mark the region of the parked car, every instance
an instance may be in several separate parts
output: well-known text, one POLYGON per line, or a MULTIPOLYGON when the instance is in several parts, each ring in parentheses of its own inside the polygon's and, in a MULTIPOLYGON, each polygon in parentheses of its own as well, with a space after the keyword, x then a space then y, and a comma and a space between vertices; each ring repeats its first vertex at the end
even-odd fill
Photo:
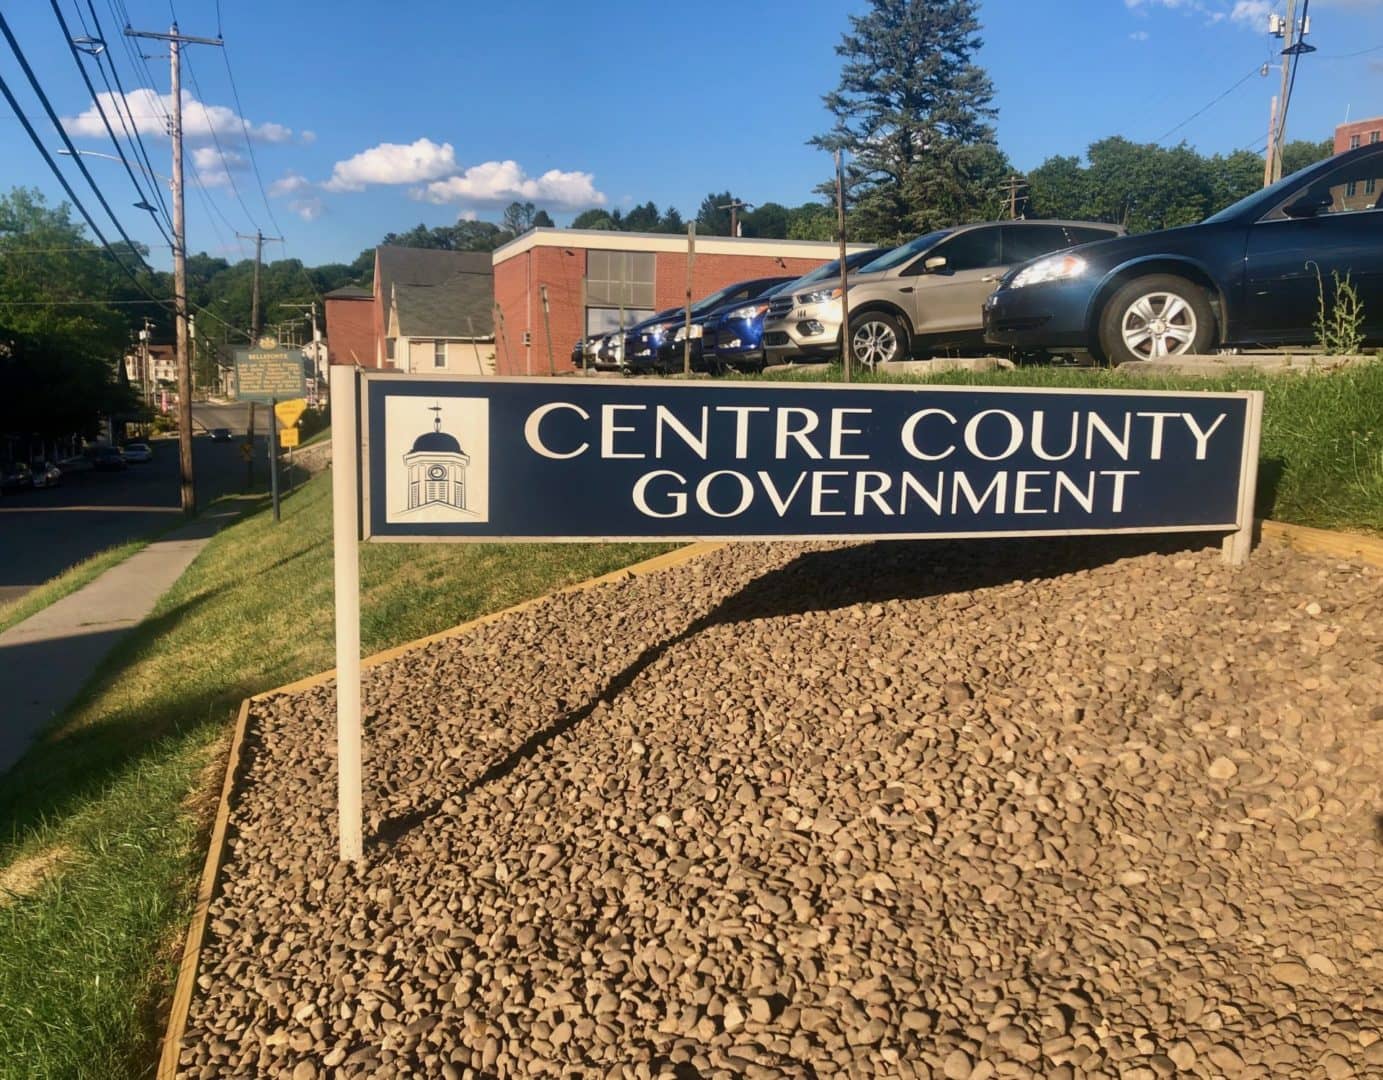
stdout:
MULTIPOLYGON (((682 370, 687 334, 687 311, 685 307, 670 310, 627 335, 625 341, 625 355, 630 372, 673 372, 682 370)), ((793 279, 785 277, 754 278, 731 284, 693 303, 690 310, 690 354, 692 370, 705 370, 701 347, 701 339, 708 316, 755 299, 793 279)))
POLYGON ((219 427, 210 429, 209 436, 212 441, 232 441, 233 436, 230 428, 224 427, 219 427))
POLYGON ((99 445, 86 448, 85 452, 90 459, 94 470, 99 471, 117 471, 127 469, 126 459, 118 447, 107 445, 99 445))
MULTIPOLYGON (((1121 226, 1086 222, 1021 220, 958 226, 923 235, 863 266, 850 284, 849 308, 851 354, 854 361, 866 367, 939 349, 978 348, 984 345, 983 304, 1009 267, 1057 250, 1123 234, 1121 226)), ((830 299, 824 284, 817 311, 829 304, 838 313, 839 299, 830 299)), ((794 317, 823 321, 809 305, 794 312, 794 317)))
MULTIPOLYGON (((755 318, 723 319, 716 329, 714 345, 717 360, 721 363, 743 368, 762 367, 769 363, 781 363, 796 359, 827 359, 838 351, 839 303, 835 304, 835 319, 828 333, 824 326, 802 326, 792 317, 799 298, 823 289, 830 291, 839 278, 840 261, 836 259, 778 289, 763 299, 766 303, 764 312, 755 318), (804 332, 821 338, 819 344, 804 341, 804 332)), ((846 255, 846 270, 853 271, 887 253, 888 248, 875 248, 846 255)), ((840 296, 835 286, 835 300, 840 296)))
POLYGON ((1008 272, 985 308, 986 339, 1012 347, 1080 350, 1114 363, 1212 351, 1221 346, 1312 344, 1322 294, 1333 296, 1332 273, 1349 274, 1363 310, 1363 335, 1369 344, 1383 341, 1383 147, 1375 144, 1340 154, 1300 171, 1193 225, 1096 243, 1018 267, 1008 272))
POLYGON ((33 483, 34 488, 49 488, 58 486, 61 482, 63 474, 62 470, 55 464, 46 460, 42 460, 32 465, 33 483))
POLYGON ((16 492, 31 489, 34 485, 34 477, 29 465, 22 462, 11 462, 0 466, 0 491, 7 492, 16 492))
POLYGON ((153 461, 153 451, 147 443, 139 442, 126 443, 122 450, 125 460, 131 463, 147 463, 153 461))
POLYGON ((86 453, 82 452, 72 456, 60 459, 57 464, 64 475, 68 475, 74 473, 92 471, 93 463, 91 459, 86 453))

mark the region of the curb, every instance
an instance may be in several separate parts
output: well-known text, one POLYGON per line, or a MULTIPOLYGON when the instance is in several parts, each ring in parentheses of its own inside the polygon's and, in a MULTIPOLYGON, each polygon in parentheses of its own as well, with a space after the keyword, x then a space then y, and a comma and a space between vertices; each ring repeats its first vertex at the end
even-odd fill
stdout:
MULTIPOLYGON (((261 692, 242 701, 234 730, 220 799, 176 982, 156 1075, 157 1080, 177 1080, 180 1046, 185 1030, 211 903, 215 895, 223 862, 231 798, 237 778, 251 703, 276 695, 314 688, 335 679, 334 669, 261 692)), ((477 628, 531 608, 553 596, 589 590, 600 585, 680 566, 727 546, 726 542, 697 542, 644 561, 540 596, 363 658, 361 671, 373 668, 429 644, 459 637, 477 628)), ((1262 519, 1259 523, 1262 538, 1280 540, 1303 553, 1357 558, 1383 568, 1383 538, 1318 529, 1262 519)))
MULTIPOLYGON (((279 694, 296 692, 325 684, 336 677, 333 669, 249 696, 240 705, 228 755, 224 779, 175 986, 156 1073, 156 1080, 176 1080, 181 1043, 193 994, 211 904, 220 883, 233 790, 238 776, 251 703, 279 694)), ((531 608, 552 596, 584 591, 612 582, 657 572, 688 563, 728 545, 724 542, 700 542, 687 545, 651 559, 573 584, 465 622, 451 628, 377 653, 362 659, 362 672, 432 643, 459 637, 477 628, 531 608)))

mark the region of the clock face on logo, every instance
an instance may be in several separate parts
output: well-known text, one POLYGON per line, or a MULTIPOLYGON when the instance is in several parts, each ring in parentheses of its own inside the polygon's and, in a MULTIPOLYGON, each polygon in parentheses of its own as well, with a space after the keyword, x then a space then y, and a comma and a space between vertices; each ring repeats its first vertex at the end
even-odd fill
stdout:
POLYGON ((447 472, 445 467, 441 465, 432 465, 427 468, 427 478, 434 481, 446 479, 447 472))

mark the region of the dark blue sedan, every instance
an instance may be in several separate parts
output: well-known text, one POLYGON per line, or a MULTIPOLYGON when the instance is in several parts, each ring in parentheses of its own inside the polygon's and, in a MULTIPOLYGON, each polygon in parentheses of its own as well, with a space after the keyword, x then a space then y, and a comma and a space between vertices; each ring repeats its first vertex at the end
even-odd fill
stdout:
POLYGON ((1098 242, 1056 253, 1012 269, 984 305, 985 338, 989 343, 1026 351, 1083 351, 1115 363, 1212 352, 1217 348, 1313 344, 1317 337, 1315 323, 1323 292, 1328 306, 1335 295, 1334 275, 1349 276, 1364 313, 1363 335, 1370 344, 1383 341, 1383 144, 1349 151, 1302 170, 1194 225, 1098 242))

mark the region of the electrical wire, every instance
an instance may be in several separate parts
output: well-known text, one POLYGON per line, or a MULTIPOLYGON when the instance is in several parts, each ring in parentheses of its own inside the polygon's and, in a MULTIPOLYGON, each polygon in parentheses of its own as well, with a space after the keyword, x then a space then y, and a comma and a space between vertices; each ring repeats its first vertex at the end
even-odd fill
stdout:
MULTIPOLYGON (((1281 148, 1285 148, 1285 135, 1288 110, 1293 94, 1302 53, 1298 52, 1291 55, 1291 70, 1287 90, 1284 96, 1279 115, 1280 119, 1277 129, 1277 139, 1281 148)), ((1300 25, 1304 28, 1306 24, 1310 0, 1304 0, 1300 25)), ((1290 46, 1292 35, 1298 28, 1289 26, 1287 34, 1290 46)), ((1296 44, 1301 44, 1304 38, 1304 32, 1297 34, 1296 44)))
MULTIPOLYGON (((109 46, 109 42, 92 0, 84 0, 91 17, 96 37, 107 45, 97 57, 99 70, 107 90, 119 104, 116 111, 128 139, 133 141, 152 179, 151 183, 165 222, 171 229, 171 215, 161 187, 156 181, 157 177, 147 148, 134 118, 109 46), (100 64, 104 57, 105 65, 100 64)), ((128 52, 128 40, 121 38, 128 52)), ((86 24, 83 17, 84 29, 86 24)))
POLYGON ((1153 142, 1160 143, 1202 115, 1231 94, 1251 78, 1261 72, 1261 65, 1255 65, 1255 67, 1222 93, 1159 137, 1153 142))
MULTIPOLYGON (((227 49, 223 41, 221 50, 232 92, 236 113, 240 120, 250 161, 267 214, 275 233, 282 234, 282 229, 277 221, 271 206, 257 160, 232 69, 229 60, 227 49)), ((219 1, 218 3, 218 37, 220 33, 219 1)))
MULTIPOLYGON (((116 135, 94 86, 82 62, 81 54, 76 45, 67 22, 56 0, 49 1, 83 80, 91 96, 108 134, 138 196, 139 201, 146 205, 151 205, 135 172, 125 154, 123 146, 116 135)), ((172 239, 157 214, 152 214, 155 225, 168 243, 172 244, 172 239)))
MULTIPOLYGON (((91 187, 102 207, 127 245, 137 251, 137 247, 112 209, 67 133, 14 35, 4 14, 0 11, 0 32, 4 36, 50 120, 73 158, 74 162, 91 187)), ((33 128, 12 98, 7 85, 6 95, 32 137, 36 138, 33 128)), ((150 269, 140 255, 140 261, 146 269, 150 269)), ((45 159, 50 157, 44 150, 45 159)))
MULTIPOLYGON (((214 145, 233 194, 250 223, 259 231, 259 226, 240 192, 214 123, 208 112, 207 121, 214 145)), ((182 63, 192 83, 197 99, 202 102, 205 111, 206 99, 202 92, 189 56, 182 57, 182 63)))

